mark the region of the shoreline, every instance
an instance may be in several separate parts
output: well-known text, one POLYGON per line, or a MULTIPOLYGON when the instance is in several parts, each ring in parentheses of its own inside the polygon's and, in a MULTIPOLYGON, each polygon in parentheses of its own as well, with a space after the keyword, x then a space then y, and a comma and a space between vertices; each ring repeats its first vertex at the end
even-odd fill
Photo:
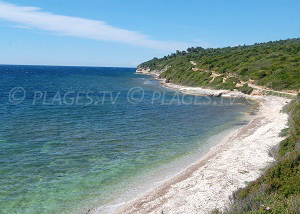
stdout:
POLYGON ((257 104, 254 104, 252 108, 245 112, 243 116, 242 115, 238 122, 237 120, 235 125, 229 128, 224 128, 224 127, 219 130, 221 132, 212 133, 204 141, 203 147, 190 155, 165 165, 159 166, 159 170, 157 167, 155 174, 153 170, 148 174, 146 179, 136 180, 136 184, 139 187, 133 186, 129 190, 125 190, 129 192, 110 203, 104 204, 100 206, 95 206, 86 209, 87 210, 86 214, 119 213, 118 209, 131 203, 142 197, 146 194, 158 188, 162 185, 166 183, 185 172, 187 168, 194 164, 204 157, 207 154, 215 149, 223 139, 231 133, 236 132, 240 128, 245 126, 244 122, 247 121, 248 124, 254 117, 253 112, 257 112, 257 104), (162 169, 165 172, 161 172, 162 169))
POLYGON ((245 94, 235 89, 232 91, 224 89, 213 89, 197 87, 187 86, 171 83, 167 83, 165 78, 159 78, 160 74, 165 71, 163 70, 155 70, 151 71, 150 69, 137 69, 135 74, 139 74, 151 76, 156 80, 163 86, 171 89, 178 90, 185 94, 195 95, 202 96, 226 97, 243 98, 248 98, 253 99, 255 100, 257 96, 270 96, 270 94, 267 94, 262 91, 266 90, 273 93, 276 97, 276 94, 281 94, 280 98, 281 97, 285 97, 285 95, 289 95, 288 99, 291 99, 291 97, 297 96, 297 92, 282 92, 264 89, 262 89, 263 87, 254 85, 249 83, 254 90, 251 94, 245 94))
MULTIPOLYGON (((291 100, 286 98, 267 96, 259 96, 245 95, 244 98, 254 99, 259 102, 259 110, 252 121, 246 125, 233 131, 228 134, 213 148, 195 163, 176 176, 165 182, 161 185, 140 197, 119 207, 116 213, 207 213, 217 209, 224 210, 230 206, 231 202, 230 198, 233 192, 240 188, 245 187, 247 183, 255 180, 263 173, 262 169, 267 168, 275 159, 270 154, 271 149, 278 145, 285 138, 279 136, 281 130, 287 127, 288 115, 281 112, 282 108, 291 100)), ((151 74, 166 87, 179 90, 185 93, 196 95, 204 95, 188 89, 194 87, 187 87, 166 83, 158 78, 157 74, 151 74)))
MULTIPOLYGON (((142 193, 130 201, 115 205, 112 213, 207 213, 212 211, 216 208, 223 210, 230 206, 230 195, 239 188, 246 186, 246 182, 250 182, 259 177, 262 173, 262 169, 268 166, 275 159, 269 155, 271 149, 285 138, 279 136, 280 131, 287 127, 287 122, 288 116, 280 111, 282 108, 290 99, 278 97, 245 95, 241 98, 253 99, 259 103, 259 110, 250 122, 246 125, 229 132, 213 147, 199 159, 183 170, 176 175, 167 180, 161 181, 159 185, 151 189, 147 193, 142 193)), ((187 88, 196 89, 192 87, 186 87, 162 82, 165 80, 158 79, 158 75, 152 73, 151 75, 165 87, 181 91, 183 93, 198 95, 204 95, 202 91, 207 89, 197 88, 197 90, 187 90, 187 88), (200 89, 201 93, 198 93, 200 89)), ((95 208, 88 211, 87 213, 99 213, 99 209, 95 208)), ((223 97, 236 97, 235 92, 228 95, 223 97)), ((207 90, 214 92, 216 91, 208 89, 207 90)))
POLYGON ((166 79, 162 78, 159 78, 159 76, 162 71, 139 70, 138 70, 137 70, 136 74, 149 75, 153 77, 156 80, 164 87, 175 90, 179 90, 181 93, 199 96, 204 96, 223 97, 244 98, 251 98, 252 96, 253 95, 248 95, 236 90, 233 91, 220 89, 220 90, 213 89, 209 89, 198 87, 184 86, 172 83, 166 83, 166 79))
POLYGON ((247 182, 255 181, 262 173, 262 170, 276 160, 269 155, 271 149, 279 144, 279 142, 285 138, 279 136, 280 131, 286 127, 288 116, 280 111, 289 99, 274 97, 260 97, 260 110, 253 120, 245 126, 233 131, 223 138, 223 140, 213 148, 199 160, 186 169, 178 175, 165 182, 160 186, 131 202, 126 203, 118 209, 116 213, 207 213, 212 211, 216 208, 223 210, 230 206, 230 195, 239 188, 245 187, 247 182))

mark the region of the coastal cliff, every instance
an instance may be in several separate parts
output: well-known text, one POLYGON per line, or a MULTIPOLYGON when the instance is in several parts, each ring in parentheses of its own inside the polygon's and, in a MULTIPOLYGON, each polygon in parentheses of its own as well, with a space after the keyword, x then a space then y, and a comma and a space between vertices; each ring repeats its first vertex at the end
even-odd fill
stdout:
POLYGON ((146 67, 139 66, 136 71, 136 73, 140 74, 151 75, 152 75, 157 78, 161 75, 160 74, 167 70, 166 68, 159 70, 151 70, 150 68, 146 67))

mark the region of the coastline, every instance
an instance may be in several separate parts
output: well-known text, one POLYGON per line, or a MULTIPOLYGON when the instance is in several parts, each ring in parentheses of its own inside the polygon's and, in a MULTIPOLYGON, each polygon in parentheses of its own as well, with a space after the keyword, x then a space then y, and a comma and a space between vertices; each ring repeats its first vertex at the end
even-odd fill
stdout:
MULTIPOLYGON (((201 158, 170 179, 161 182, 158 186, 154 187, 147 192, 139 194, 134 200, 115 205, 113 211, 108 213, 208 213, 212 211, 216 208, 223 210, 230 206, 230 195, 239 188, 246 186, 246 183, 254 180, 262 174, 262 170, 276 160, 270 154, 271 149, 279 144, 284 138, 279 136, 280 131, 287 127, 288 116, 280 112, 282 108, 291 99, 267 96, 261 96, 243 95, 243 98, 252 99, 259 103, 259 110, 252 120, 247 125, 229 132, 212 148, 201 158)), ((203 91, 209 90, 209 92, 215 93, 215 90, 181 86, 164 82, 164 80, 158 79, 157 73, 149 73, 156 79, 160 81, 163 86, 189 94, 207 96, 203 91)), ((221 94, 225 97, 241 97, 234 92, 230 94, 221 94)), ((87 211, 87 213, 100 213, 98 208, 87 211)))
POLYGON ((230 204, 230 195, 239 188, 246 186, 246 183, 254 180, 262 174, 262 170, 275 160, 270 154, 270 150, 285 138, 278 136, 282 129, 286 128, 288 116, 280 112, 282 108, 289 100, 284 98, 274 97, 259 97, 260 109, 258 113, 255 117, 249 124, 230 133, 216 146, 209 151, 205 156, 178 175, 167 181, 157 188, 149 192, 132 202, 129 202, 117 209, 116 213, 207 213, 216 208, 223 210, 227 208, 230 204))
POLYGON ((174 90, 178 90, 182 93, 187 94, 199 96, 206 96, 223 97, 244 98, 253 98, 253 96, 252 95, 248 95, 236 90, 233 91, 220 89, 222 90, 209 89, 198 87, 194 87, 184 86, 176 84, 166 82, 166 79, 162 78, 159 78, 159 75, 165 70, 157 71, 159 70, 150 71, 150 69, 145 70, 143 69, 139 69, 135 72, 138 74, 149 75, 153 77, 156 80, 163 86, 174 90))
MULTIPOLYGON (((252 121, 248 124, 227 134, 221 141, 199 160, 187 168, 181 173, 167 181, 163 182, 163 184, 140 197, 119 207, 115 213, 207 213, 217 209, 224 210, 230 206, 232 193, 238 189, 246 186, 247 183, 256 180, 262 173, 264 168, 268 167, 275 160, 270 154, 271 149, 279 144, 285 138, 279 136, 281 130, 287 127, 288 115, 281 112, 282 108, 291 100, 285 98, 269 96, 259 96, 245 95, 242 97, 257 100, 259 103, 259 110, 252 121)), ((159 81, 157 73, 151 73, 163 86, 190 94, 203 95, 206 90, 215 94, 215 90, 206 89, 181 86, 169 83, 164 83, 164 79, 159 81)), ((226 96, 236 96, 235 92, 226 96)))

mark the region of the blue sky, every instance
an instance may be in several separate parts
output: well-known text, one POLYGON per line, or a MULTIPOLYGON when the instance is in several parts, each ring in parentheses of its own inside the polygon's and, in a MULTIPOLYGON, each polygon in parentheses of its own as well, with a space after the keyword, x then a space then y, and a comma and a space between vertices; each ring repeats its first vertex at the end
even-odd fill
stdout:
POLYGON ((144 61, 148 60, 154 57, 160 57, 175 51, 185 49, 190 46, 215 47, 231 46, 256 43, 282 39, 300 37, 300 0, 208 0, 204 1, 198 0, 91 0, 12 0, 4 1, 0 0, 0 64, 31 64, 64 65, 105 66, 120 66, 133 67, 144 61))

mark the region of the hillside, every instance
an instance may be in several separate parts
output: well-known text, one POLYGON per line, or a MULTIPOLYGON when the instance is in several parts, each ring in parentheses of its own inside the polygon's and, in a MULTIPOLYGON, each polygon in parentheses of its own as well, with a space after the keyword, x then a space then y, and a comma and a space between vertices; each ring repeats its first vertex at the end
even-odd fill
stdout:
POLYGON ((300 88, 300 38, 256 44, 247 46, 242 46, 219 48, 212 48, 204 49, 200 47, 195 47, 189 48, 185 51, 179 51, 159 59, 155 58, 143 63, 138 66, 138 71, 153 71, 159 73, 159 78, 165 78, 167 82, 171 82, 177 84, 189 86, 195 86, 214 89, 227 89, 232 90, 236 89, 249 94, 260 86, 265 89, 270 89, 280 91, 289 91, 296 93, 300 88))

